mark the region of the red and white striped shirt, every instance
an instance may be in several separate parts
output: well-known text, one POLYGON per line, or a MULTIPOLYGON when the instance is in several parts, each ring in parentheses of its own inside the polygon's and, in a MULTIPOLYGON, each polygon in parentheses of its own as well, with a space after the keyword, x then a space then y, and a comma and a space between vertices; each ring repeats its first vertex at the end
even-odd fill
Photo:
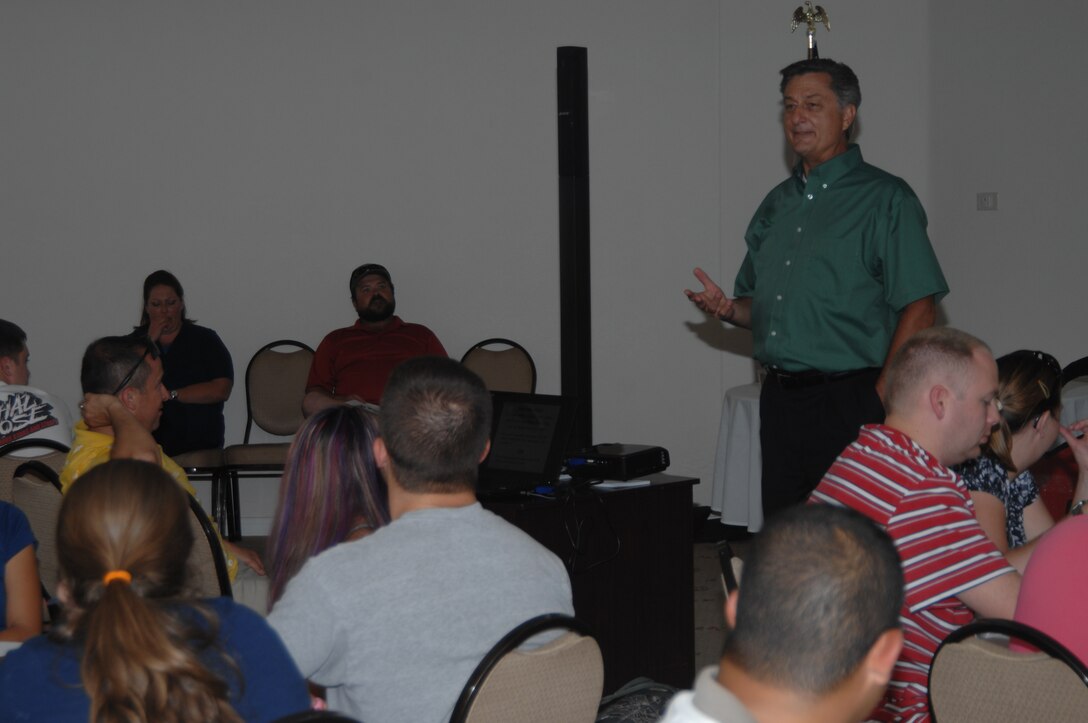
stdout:
POLYGON ((884 425, 869 425, 862 428, 857 440, 844 450, 814 491, 811 500, 854 508, 882 526, 894 541, 901 559, 906 586, 905 604, 900 616, 905 642, 880 710, 873 714, 877 720, 928 721, 927 682, 930 665, 937 647, 950 632, 974 619, 973 613, 955 595, 1014 570, 977 524, 969 494, 961 479, 903 433, 884 425))

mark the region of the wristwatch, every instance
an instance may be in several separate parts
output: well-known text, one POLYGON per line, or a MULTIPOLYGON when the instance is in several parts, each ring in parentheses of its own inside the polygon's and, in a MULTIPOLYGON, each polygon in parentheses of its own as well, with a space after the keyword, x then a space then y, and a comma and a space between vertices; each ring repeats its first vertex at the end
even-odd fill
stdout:
POLYGON ((1082 499, 1073 504, 1069 512, 1069 515, 1074 516, 1078 516, 1084 514, 1084 509, 1086 504, 1088 504, 1088 499, 1082 499))
POLYGON ((169 400, 174 401, 178 400, 179 395, 177 390, 173 390, 169 392, 169 400))

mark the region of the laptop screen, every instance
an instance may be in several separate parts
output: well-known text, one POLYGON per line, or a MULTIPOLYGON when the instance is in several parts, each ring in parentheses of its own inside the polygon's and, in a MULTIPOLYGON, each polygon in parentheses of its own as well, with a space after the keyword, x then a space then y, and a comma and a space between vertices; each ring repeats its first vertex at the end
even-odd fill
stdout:
POLYGON ((481 465, 479 472, 478 492, 485 494, 529 490, 541 485, 554 483, 558 477, 574 417, 575 402, 572 398, 550 395, 524 394, 504 392, 492 392, 493 415, 490 453, 481 465))

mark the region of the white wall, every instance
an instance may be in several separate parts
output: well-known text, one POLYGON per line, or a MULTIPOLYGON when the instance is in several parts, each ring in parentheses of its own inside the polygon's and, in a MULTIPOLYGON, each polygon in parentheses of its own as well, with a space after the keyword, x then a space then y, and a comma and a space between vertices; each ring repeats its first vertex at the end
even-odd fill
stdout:
POLYGON ((976 332, 1000 354, 1019 348, 1042 349, 1053 353, 1063 365, 1088 354, 1088 337, 1081 299, 1085 275, 1085 237, 1082 200, 1088 157, 1084 128, 1088 108, 1083 81, 1084 28, 1088 22, 1088 5, 1070 0, 1049 0, 1032 6, 1027 15, 1018 3, 970 1, 932 4, 931 33, 933 38, 931 180, 934 201, 928 206, 934 240, 953 291, 942 306, 951 324, 976 332), (985 213, 976 210, 977 192, 998 192, 998 211, 985 213))
MULTIPOLYGON (((578 44, 589 48, 595 435, 598 440, 662 444, 673 454, 672 471, 701 477, 697 499, 708 499, 722 392, 753 377, 748 334, 705 322, 680 293, 697 263, 729 285, 743 254, 742 231, 762 195, 788 172, 779 124, 778 69, 805 54, 802 34, 788 32, 792 5, 705 0, 518 1, 81 3, 45 1, 0 7, 0 77, 5 109, 0 116, 0 235, 4 240, 0 316, 19 322, 31 335, 33 382, 77 402, 79 356, 88 341, 136 323, 141 279, 154 268, 168 267, 185 283, 190 314, 220 332, 233 353, 239 382, 252 351, 273 338, 295 337, 315 345, 329 329, 352 322, 345 279, 353 266, 372 259, 391 267, 398 293, 398 314, 433 328, 454 356, 487 335, 521 340, 537 358, 542 393, 559 391, 555 47, 578 44)), ((867 159, 908 179, 929 209, 934 241, 954 291, 943 308, 953 323, 977 331, 1001 350, 1021 344, 1053 349, 1064 362, 1076 345, 1046 320, 1066 307, 1076 265, 1064 262, 1059 285, 1024 274, 1034 256, 1017 251, 1025 235, 1045 237, 1048 261, 1075 259, 1069 199, 1085 150, 1073 134, 1076 112, 1054 117, 1052 106, 1082 108, 1070 67, 1085 11, 1071 2, 1022 24, 1012 2, 904 3, 887 0, 840 0, 830 8, 833 31, 819 30, 820 54, 852 63, 862 80, 861 143, 867 159), (976 190, 999 190, 1001 210, 987 218, 971 210, 976 190), (1014 298, 1020 338, 992 304, 1014 298), (1000 270, 1019 271, 1005 284, 1000 270)), ((243 508, 249 532, 272 513, 272 485, 249 484, 243 508)), ((240 441, 244 419, 241 383, 228 406, 228 442, 240 441)))

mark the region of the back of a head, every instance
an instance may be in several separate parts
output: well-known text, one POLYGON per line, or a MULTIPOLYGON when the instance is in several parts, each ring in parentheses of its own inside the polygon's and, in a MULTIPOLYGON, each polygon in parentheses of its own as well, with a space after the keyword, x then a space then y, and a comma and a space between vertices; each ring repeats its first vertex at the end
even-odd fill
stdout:
POLYGON ((442 357, 418 357, 404 362, 394 370, 383 394, 380 415, 381 434, 390 456, 399 485, 410 492, 430 492, 455 491, 474 488, 480 458, 486 448, 491 426, 492 406, 491 398, 481 379, 458 362, 442 357))
MULTIPOLYGON (((81 385, 83 393, 112 394, 128 372, 152 350, 153 343, 145 336, 135 335, 104 337, 91 343, 85 351, 81 366, 81 385)), ((146 381, 149 370, 148 364, 142 364, 131 378, 129 384, 135 387, 141 387, 146 381)))
POLYGON ((359 518, 376 528, 389 522, 386 487, 374 463, 373 442, 377 435, 377 422, 371 414, 357 407, 340 405, 324 409, 307 419, 296 435, 287 457, 280 488, 278 505, 269 539, 270 576, 269 599, 273 603, 281 596, 286 584, 310 557, 345 540, 359 518))
POLYGON ((20 354, 25 346, 27 337, 25 332, 19 326, 12 322, 6 320, 0 319, 0 358, 7 357, 13 358, 20 354))
POLYGON ((115 460, 93 468, 71 487, 62 504, 59 515, 57 541, 59 562, 75 600, 89 600, 101 593, 101 576, 110 569, 125 569, 142 580, 136 587, 155 597, 179 595, 184 579, 185 564, 192 545, 192 535, 188 523, 188 503, 184 492, 170 476, 158 466, 133 460, 115 460))
POLYGON ((975 352, 980 349, 989 350, 984 342, 965 332, 949 327, 931 327, 915 333, 898 349, 887 367, 885 387, 884 404, 889 415, 907 413, 911 403, 933 378, 938 377, 960 394, 965 386, 975 352))
POLYGON ((69 597, 64 602, 64 619, 49 633, 57 640, 82 644, 81 680, 90 699, 91 720, 237 720, 227 700, 228 684, 205 668, 189 644, 207 648, 216 626, 210 621, 199 629, 178 613, 178 600, 185 591, 187 561, 193 543, 187 494, 158 466, 134 460, 114 460, 91 469, 70 488, 62 504, 57 523, 58 558, 69 597))
POLYGON ((1061 406, 1061 390, 1062 378, 1060 365, 1054 357, 1041 351, 1018 350, 1005 355, 996 360, 999 378, 998 397, 1000 404, 1000 419, 983 450, 997 459, 1006 469, 1015 470, 1011 454, 1014 435, 1044 413, 1058 414, 1061 406))
POLYGON ((737 605, 735 628, 727 636, 723 655, 753 678, 775 687, 822 696, 855 672, 872 646, 885 631, 898 627, 904 596, 904 583, 898 554, 890 538, 867 518, 852 510, 824 505, 809 505, 791 508, 772 519, 753 541, 747 557, 737 605))

